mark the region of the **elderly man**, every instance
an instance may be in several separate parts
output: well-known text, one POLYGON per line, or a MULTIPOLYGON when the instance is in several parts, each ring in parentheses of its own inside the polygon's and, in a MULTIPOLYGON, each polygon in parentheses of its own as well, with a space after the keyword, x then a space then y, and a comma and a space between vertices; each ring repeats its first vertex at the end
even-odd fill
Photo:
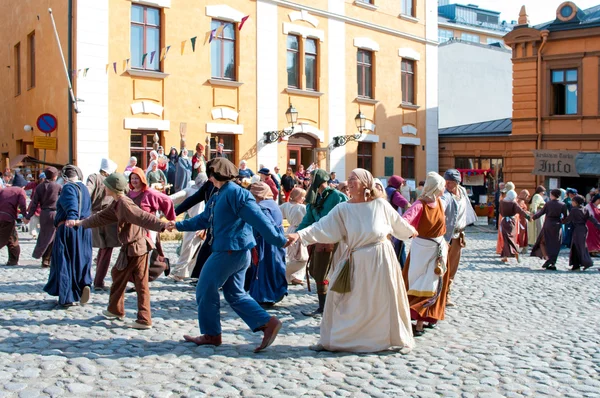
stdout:
POLYGON ((0 249, 7 245, 8 249, 8 260, 6 264, 8 266, 18 265, 20 253, 20 248, 16 226, 16 221, 18 217, 18 210, 22 214, 26 214, 26 197, 25 192, 22 188, 16 187, 2 186, 0 189, 0 203, 2 204, 0 212, 0 249))
MULTIPOLYGON (((118 238, 117 223, 92 229, 92 243, 93 247, 98 248, 96 267, 96 272, 94 280, 94 290, 109 290, 104 283, 110 264, 113 248, 121 246, 118 238)), ((109 206, 113 200, 111 196, 107 195, 104 182, 107 177, 116 171, 117 167, 116 163, 109 159, 102 158, 99 172, 90 175, 87 180, 86 185, 92 201, 92 214, 96 214, 109 206)))
POLYGON ((476 219, 475 213, 471 205, 466 189, 460 185, 461 181, 461 176, 459 171, 455 169, 448 169, 444 175, 446 183, 446 188, 441 200, 445 208, 445 212, 446 232, 444 237, 449 245, 448 258, 448 268, 450 283, 448 290, 448 297, 446 305, 451 306, 455 305, 450 300, 450 289, 459 266, 462 248, 465 247, 465 238, 464 231, 467 225, 474 223, 476 219))
POLYGON ((279 191, 275 182, 272 177, 269 169, 265 168, 261 168, 258 173, 260 177, 260 180, 268 185, 272 192, 274 198, 278 198, 279 194, 279 191))
POLYGON ((56 213, 57 203, 61 190, 61 186, 56 181, 58 174, 58 170, 53 167, 49 167, 44 170, 45 180, 37 186, 33 194, 28 213, 24 215, 26 224, 34 217, 39 205, 41 211, 39 216, 40 232, 32 257, 36 259, 42 258, 42 268, 50 267, 53 243, 55 233, 54 218, 56 213))

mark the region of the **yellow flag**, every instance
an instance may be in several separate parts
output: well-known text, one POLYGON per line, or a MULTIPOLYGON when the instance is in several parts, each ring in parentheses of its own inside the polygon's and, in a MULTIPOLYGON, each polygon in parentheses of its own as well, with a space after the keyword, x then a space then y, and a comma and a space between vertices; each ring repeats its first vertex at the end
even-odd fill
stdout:
POLYGON ((108 73, 108 69, 110 64, 106 64, 106 68, 105 73, 108 73))
POLYGON ((223 33, 225 26, 223 23, 222 25, 217 28, 216 31, 215 37, 217 38, 221 37, 222 38, 223 33))
POLYGON ((164 48, 162 48, 160 54, 160 61, 163 61, 165 56, 166 47, 164 48))
POLYGON ((186 43, 187 40, 185 40, 181 42, 181 55, 185 54, 184 53, 184 51, 186 43))
POLYGON ((126 69, 127 64, 127 60, 123 60, 122 65, 123 63, 123 67, 122 68, 124 72, 126 69))

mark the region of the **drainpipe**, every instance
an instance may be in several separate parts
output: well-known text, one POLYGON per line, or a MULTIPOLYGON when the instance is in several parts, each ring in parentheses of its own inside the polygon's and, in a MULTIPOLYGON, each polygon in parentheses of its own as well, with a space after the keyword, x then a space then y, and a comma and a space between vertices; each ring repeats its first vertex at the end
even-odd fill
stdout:
MULTIPOLYGON (((541 31, 542 43, 538 51, 537 58, 537 127, 537 135, 536 150, 541 149, 542 143, 542 126, 541 121, 542 117, 541 106, 542 97, 541 93, 542 83, 542 76, 541 78, 542 70, 541 64, 542 60, 542 50, 544 49, 549 33, 548 29, 541 31)), ((536 185, 540 185, 541 176, 536 176, 536 185)))
MULTIPOLYGON (((73 0, 68 0, 68 68, 70 72, 73 68, 73 4, 73 0)), ((69 93, 68 108, 68 154, 69 164, 73 164, 73 126, 74 122, 73 113, 74 109, 72 100, 69 93)), ((71 73, 70 77, 73 75, 71 73)))

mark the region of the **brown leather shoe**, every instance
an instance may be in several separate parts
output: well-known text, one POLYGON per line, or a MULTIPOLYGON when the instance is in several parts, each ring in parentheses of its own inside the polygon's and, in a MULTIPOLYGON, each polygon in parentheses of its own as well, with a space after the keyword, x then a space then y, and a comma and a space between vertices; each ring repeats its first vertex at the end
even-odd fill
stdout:
POLYGON ((222 339, 220 334, 215 336, 205 335, 194 337, 187 335, 182 336, 184 337, 185 341, 194 343, 197 345, 207 345, 220 346, 222 343, 222 339))
POLYGON ((282 326, 282 322, 278 320, 275 316, 272 316, 268 322, 261 329, 264 333, 263 339, 261 345, 255 348, 254 352, 257 353, 265 349, 271 345, 274 341, 278 333, 282 326))

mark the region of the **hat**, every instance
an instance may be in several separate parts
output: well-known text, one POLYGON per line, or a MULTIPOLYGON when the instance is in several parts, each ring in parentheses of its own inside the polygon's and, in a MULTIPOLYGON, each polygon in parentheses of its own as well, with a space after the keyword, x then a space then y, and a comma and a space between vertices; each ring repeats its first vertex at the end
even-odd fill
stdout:
MULTIPOLYGON (((54 167, 50 166, 45 169, 43 174, 44 174, 45 177, 43 178, 51 179, 58 175, 58 170, 54 167)), ((41 175, 40 178, 42 178, 41 175)))
POLYGON ((225 158, 215 158, 208 162, 207 167, 207 174, 209 177, 211 176, 217 180, 222 182, 231 180, 237 177, 239 173, 238 169, 232 162, 225 158))
POLYGON ((250 184, 254 184, 255 183, 260 182, 260 177, 258 175, 254 175, 250 180, 250 184))
POLYGON ((258 182, 251 185, 250 186, 250 191, 256 200, 260 200, 273 199, 273 193, 269 186, 266 183, 262 182, 258 182))
POLYGON ((268 175, 266 176, 270 175, 270 170, 267 168, 262 168, 258 171, 259 174, 268 175))
POLYGON ((147 179, 145 173, 142 169, 138 167, 134 167, 131 171, 127 176, 129 182, 129 186, 131 190, 135 189, 131 183, 131 176, 134 174, 139 178, 143 186, 141 191, 145 191, 148 187, 147 179))
POLYGON ((449 181, 453 181, 459 183, 461 183, 462 180, 461 175, 459 171, 455 169, 448 169, 444 174, 444 180, 449 181))
POLYGON ((45 179, 46 177, 45 173, 43 172, 39 174, 39 179, 45 179))
POLYGON ((393 176, 389 178, 388 182, 388 186, 398 189, 402 186, 401 185, 405 183, 405 180, 401 177, 397 175, 393 175, 393 176))
POLYGON ((77 166, 69 164, 68 164, 62 168, 61 173, 63 177, 63 179, 68 179, 77 177, 79 180, 83 180, 83 175, 81 171, 77 166))
POLYGON ((127 187, 127 181, 123 174, 115 172, 109 175, 104 181, 104 185, 114 192, 118 194, 124 194, 125 190, 127 187))
POLYGON ((111 174, 115 172, 117 168, 117 164, 111 160, 106 158, 102 158, 101 163, 100 170, 105 172, 110 175, 111 174))
POLYGON ((578 190, 573 188, 567 188, 566 191, 567 194, 572 194, 576 195, 578 194, 578 190))

